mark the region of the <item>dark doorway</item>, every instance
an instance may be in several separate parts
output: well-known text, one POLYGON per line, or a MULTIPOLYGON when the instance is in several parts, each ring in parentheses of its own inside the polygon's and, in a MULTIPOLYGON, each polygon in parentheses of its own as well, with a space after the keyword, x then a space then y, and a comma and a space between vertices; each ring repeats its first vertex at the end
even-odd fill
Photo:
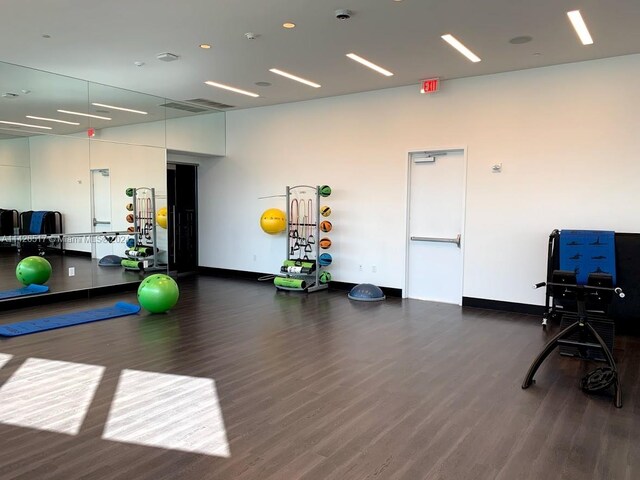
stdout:
POLYGON ((196 272, 198 265, 198 241, 197 214, 198 208, 197 165, 168 163, 167 170, 167 180, 168 184, 167 193, 168 212, 169 220, 168 224, 169 268, 170 272, 183 273, 196 272))

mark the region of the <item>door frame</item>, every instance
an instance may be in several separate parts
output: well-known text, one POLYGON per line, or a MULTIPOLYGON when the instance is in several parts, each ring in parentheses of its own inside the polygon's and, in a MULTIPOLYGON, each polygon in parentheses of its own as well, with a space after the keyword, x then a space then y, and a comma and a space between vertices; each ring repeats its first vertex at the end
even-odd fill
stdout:
MULTIPOLYGON (((176 266, 176 270, 171 270, 171 255, 169 251, 167 257, 167 267, 169 272, 176 275, 196 273, 200 265, 200 229, 199 222, 200 200, 199 185, 200 187, 200 168, 201 164, 187 161, 177 161, 168 157, 173 153, 180 154, 179 152, 167 151, 166 170, 177 170, 176 166, 181 165, 194 167, 195 173, 195 222, 195 239, 196 243, 195 258, 195 272, 179 272, 176 266)), ((168 199, 169 187, 167 183, 167 205, 169 218, 174 239, 169 238, 172 236, 167 235, 167 250, 169 250, 169 242, 171 239, 175 252, 175 222, 173 206, 169 205, 168 199)), ((174 267, 176 265, 174 253, 173 258, 174 267)), ((168 182, 168 173, 167 180, 168 182)))
POLYGON ((402 298, 408 298, 410 250, 410 221, 412 156, 413 154, 422 153, 430 153, 462 151, 464 164, 463 185, 463 201, 462 224, 460 227, 461 241, 460 245, 461 261, 461 289, 462 295, 459 301, 459 305, 462 305, 464 294, 465 254, 466 236, 465 232, 466 228, 467 194, 468 158, 468 147, 465 145, 451 145, 447 146, 434 147, 409 149, 406 154, 406 174, 405 223, 405 244, 404 281, 402 289, 402 298))
MULTIPOLYGON (((113 230, 113 213, 111 195, 111 168, 92 168, 90 171, 90 191, 91 217, 90 224, 92 233, 97 233, 97 225, 94 225, 94 219, 96 219, 95 204, 95 190, 94 173, 101 172, 108 172, 109 184, 109 206, 111 225, 113 230)), ((97 258, 97 246, 95 241, 91 241, 91 258, 97 258)))

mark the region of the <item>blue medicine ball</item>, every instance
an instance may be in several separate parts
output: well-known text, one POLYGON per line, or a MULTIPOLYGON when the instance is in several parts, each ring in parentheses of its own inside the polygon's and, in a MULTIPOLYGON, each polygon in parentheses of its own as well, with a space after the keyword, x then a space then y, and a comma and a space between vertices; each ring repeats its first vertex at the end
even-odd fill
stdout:
POLYGON ((332 262, 332 258, 331 254, 327 253, 322 253, 319 257, 318 261, 320 266, 327 266, 331 264, 332 262))

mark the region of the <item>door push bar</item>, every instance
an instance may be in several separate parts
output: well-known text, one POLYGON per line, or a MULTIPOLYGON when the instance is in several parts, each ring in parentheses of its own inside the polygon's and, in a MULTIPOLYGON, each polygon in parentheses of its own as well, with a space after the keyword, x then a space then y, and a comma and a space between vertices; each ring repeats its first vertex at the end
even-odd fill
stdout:
POLYGON ((94 218, 93 221, 93 226, 102 225, 108 225, 112 223, 109 221, 101 221, 94 218))
POLYGON ((415 236, 409 237, 413 241, 435 242, 440 243, 454 243, 459 249, 461 241, 461 236, 459 233, 455 238, 451 238, 429 237, 419 237, 415 236))

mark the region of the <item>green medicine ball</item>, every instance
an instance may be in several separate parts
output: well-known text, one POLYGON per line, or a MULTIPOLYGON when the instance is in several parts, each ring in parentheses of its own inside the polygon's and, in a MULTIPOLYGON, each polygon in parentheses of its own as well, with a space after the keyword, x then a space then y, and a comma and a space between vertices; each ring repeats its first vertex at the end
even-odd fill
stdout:
POLYGON ((125 193, 127 197, 133 197, 134 193, 134 188, 127 188, 125 193))
POLYGON ((327 271, 324 271, 320 274, 319 279, 322 284, 325 284, 330 282, 332 278, 331 273, 327 271))
POLYGON ((332 192, 331 187, 327 185, 324 185, 320 187, 319 191, 319 195, 323 197, 328 197, 332 192))

